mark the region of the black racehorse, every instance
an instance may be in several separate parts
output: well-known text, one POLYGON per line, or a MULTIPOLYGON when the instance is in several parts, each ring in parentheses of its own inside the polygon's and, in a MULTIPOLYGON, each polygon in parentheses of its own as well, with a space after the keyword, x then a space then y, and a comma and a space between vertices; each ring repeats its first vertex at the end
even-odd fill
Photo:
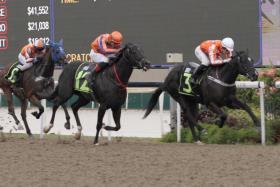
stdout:
MULTIPOLYGON (((20 79, 18 84, 22 87, 23 97, 19 97, 16 92, 15 94, 19 99, 21 103, 21 116, 25 126, 27 134, 30 136, 32 135, 27 122, 26 117, 26 112, 28 100, 35 106, 39 108, 39 110, 31 113, 38 119, 44 111, 44 108, 41 104, 40 100, 49 97, 53 93, 54 89, 54 81, 52 77, 56 63, 61 64, 65 63, 66 56, 64 50, 62 46, 63 45, 62 40, 58 43, 52 42, 46 46, 46 53, 42 59, 20 75, 21 79, 20 79), (44 79, 37 81, 35 79, 39 77, 44 77, 44 79)), ((0 73, 0 86, 2 89, 6 98, 7 98, 9 114, 11 114, 15 120, 16 124, 20 123, 18 119, 15 114, 13 101, 12 97, 12 93, 11 84, 4 77, 7 73, 10 68, 13 64, 8 64, 0 73)))
MULTIPOLYGON (((185 72, 187 68, 191 69, 191 63, 179 65, 173 68, 167 76, 163 84, 155 90, 149 102, 144 118, 148 116, 155 106, 160 95, 163 91, 167 92, 170 96, 180 104, 185 118, 189 125, 195 142, 200 143, 199 138, 196 134, 194 127, 196 126, 200 132, 204 130, 202 127, 197 124, 198 102, 205 105, 214 112, 218 114, 220 118, 219 127, 222 127, 228 115, 219 108, 225 106, 235 109, 243 109, 249 114, 256 126, 259 126, 259 121, 247 104, 243 103, 236 98, 236 88, 235 83, 236 79, 239 74, 244 75, 252 81, 257 80, 258 74, 253 65, 254 65, 252 59, 248 56, 248 52, 241 51, 236 53, 232 58, 230 62, 217 67, 213 66, 208 68, 208 69, 202 76, 199 84, 194 91, 193 95, 185 95, 178 92, 180 84, 181 75, 185 72)), ((187 80, 188 87, 191 88, 191 86, 187 80)))
POLYGON ((120 122, 121 108, 125 101, 127 96, 126 86, 132 73, 134 67, 145 70, 149 68, 150 64, 143 54, 142 50, 137 45, 131 44, 126 44, 122 50, 119 53, 113 64, 102 72, 98 74, 94 81, 93 94, 76 91, 74 87, 75 81, 75 76, 77 69, 85 62, 72 62, 65 67, 59 78, 58 85, 56 89, 53 108, 53 114, 49 125, 43 129, 46 134, 53 126, 56 111, 59 106, 64 103, 74 94, 78 96, 78 99, 71 105, 76 121, 78 127, 78 131, 76 134, 76 139, 80 139, 82 128, 79 118, 78 113, 79 108, 87 104, 91 101, 94 100, 100 104, 98 111, 97 130, 94 142, 94 145, 98 143, 99 130, 101 130, 104 115, 107 109, 111 109, 113 113, 113 118, 117 127, 105 126, 104 129, 109 130, 118 131, 121 126, 120 122))

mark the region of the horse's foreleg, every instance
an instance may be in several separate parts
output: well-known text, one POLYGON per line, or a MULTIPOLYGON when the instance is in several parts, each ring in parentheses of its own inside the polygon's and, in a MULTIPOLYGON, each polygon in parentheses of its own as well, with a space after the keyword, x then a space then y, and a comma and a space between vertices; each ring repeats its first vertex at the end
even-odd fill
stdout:
POLYGON ((39 119, 42 113, 44 112, 44 108, 41 103, 39 99, 34 95, 32 95, 29 99, 29 100, 34 106, 38 107, 39 111, 39 112, 36 111, 32 112, 32 115, 36 117, 36 119, 39 119))
POLYGON ((121 107, 117 108, 112 109, 114 121, 116 125, 116 127, 106 126, 104 128, 105 130, 118 131, 121 127, 120 121, 121 113, 121 107))
POLYGON ((27 99, 23 99, 25 100, 21 100, 21 116, 25 126, 27 134, 30 136, 32 136, 32 134, 29 128, 26 118, 26 111, 28 104, 27 99))
POLYGON ((78 140, 80 139, 81 135, 82 128, 80 120, 78 115, 78 111, 80 108, 81 107, 89 103, 90 101, 81 96, 79 96, 78 100, 74 102, 71 106, 73 112, 76 120, 77 126, 78 131, 77 132, 75 135, 75 139, 78 140))
POLYGON ((52 114, 51 119, 49 125, 44 127, 43 131, 45 132, 43 133, 48 133, 54 125, 54 121, 57 109, 58 109, 60 105, 59 98, 59 97, 55 99, 54 102, 52 109, 52 114))
POLYGON ((70 124, 69 119, 70 121, 70 118, 67 108, 64 103, 66 102, 67 98, 60 99, 62 98, 58 96, 54 99, 53 100, 52 114, 51 119, 49 125, 44 127, 44 133, 48 133, 54 125, 54 121, 57 109, 58 109, 60 105, 61 105, 64 110, 67 122, 65 123, 65 127, 66 129, 70 129, 70 124), (69 127, 69 128, 66 128, 67 124, 69 127))
POLYGON ((61 105, 64 111, 65 115, 66 121, 64 125, 64 126, 68 131, 70 128, 70 118, 67 108, 65 104, 63 104, 61 105))
POLYGON ((233 109, 241 109, 247 112, 253 121, 253 122, 256 127, 260 127, 260 122, 259 120, 252 111, 250 107, 245 103, 243 103, 236 98, 237 97, 232 97, 231 99, 231 103, 228 105, 226 106, 233 109))
POLYGON ((106 105, 102 104, 101 104, 98 110, 98 116, 96 130, 97 130, 96 132, 95 141, 94 139, 94 144, 97 145, 98 143, 98 141, 99 133, 101 129, 103 124, 102 121, 103 123, 103 118, 107 108, 106 105))
POLYGON ((215 104, 214 103, 210 103, 209 105, 209 109, 215 113, 219 116, 220 120, 218 123, 218 125, 221 129, 222 128, 227 118, 227 114, 220 108, 215 104))

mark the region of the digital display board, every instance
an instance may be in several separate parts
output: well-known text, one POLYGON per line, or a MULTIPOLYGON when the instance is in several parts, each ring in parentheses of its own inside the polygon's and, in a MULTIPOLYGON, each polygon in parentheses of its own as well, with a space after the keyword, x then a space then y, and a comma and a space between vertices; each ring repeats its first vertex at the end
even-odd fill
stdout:
POLYGON ((138 44, 144 51, 146 56, 151 60, 153 64, 166 64, 166 53, 183 53, 183 61, 197 61, 194 54, 194 49, 200 42, 210 39, 221 39, 228 36, 234 38, 237 51, 249 49, 251 55, 256 61, 261 59, 261 44, 259 0, 164 0, 0 0, 0 67, 9 62, 16 60, 21 47, 30 42, 34 42, 37 38, 42 37, 47 43, 52 39, 58 40, 62 38, 64 41, 64 46, 70 60, 89 60, 90 43, 99 35, 103 33, 109 33, 115 30, 122 32, 124 36, 124 42, 129 42, 138 44))
POLYGON ((16 61, 19 53, 22 47, 30 42, 33 42, 37 39, 41 37, 45 40, 46 43, 49 43, 50 39, 50 0, 0 0, 0 65, 1 67, 8 63, 16 61))

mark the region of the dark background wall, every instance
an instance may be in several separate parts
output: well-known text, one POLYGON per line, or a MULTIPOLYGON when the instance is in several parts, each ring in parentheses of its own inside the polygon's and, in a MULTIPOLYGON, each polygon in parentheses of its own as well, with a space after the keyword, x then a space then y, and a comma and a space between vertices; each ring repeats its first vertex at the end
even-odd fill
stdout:
POLYGON ((17 55, 21 47, 28 42, 31 38, 44 37, 47 41, 53 38, 56 40, 63 38, 65 47, 67 53, 77 55, 89 52, 91 41, 100 34, 118 30, 122 32, 125 38, 125 42, 129 42, 138 43, 143 49, 147 57, 155 64, 162 64, 166 63, 166 53, 183 53, 184 61, 196 60, 194 54, 194 48, 202 41, 208 39, 220 39, 227 36, 234 38, 237 50, 244 50, 248 48, 252 57, 257 61, 261 58, 260 45, 259 0, 151 0, 76 0, 77 3, 66 3, 62 0, 7 0, 5 5, 8 9, 8 31, 7 35, 9 44, 8 49, 4 50, 0 50, 0 66, 17 59, 17 55), (49 22, 49 28, 44 27, 32 29, 29 22, 49 22), (40 6, 48 6, 48 10, 47 15, 37 10, 34 14, 27 7, 38 7, 40 6))

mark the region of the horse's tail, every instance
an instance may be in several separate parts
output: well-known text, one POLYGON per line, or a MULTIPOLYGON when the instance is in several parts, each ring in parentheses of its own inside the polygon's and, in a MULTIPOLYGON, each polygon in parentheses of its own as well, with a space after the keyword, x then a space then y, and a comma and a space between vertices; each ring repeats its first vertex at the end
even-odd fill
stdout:
POLYGON ((163 91, 162 87, 160 86, 161 87, 157 88, 151 97, 149 101, 148 106, 146 110, 145 115, 144 114, 143 119, 147 117, 151 112, 157 103, 157 102, 159 98, 159 97, 163 91))

